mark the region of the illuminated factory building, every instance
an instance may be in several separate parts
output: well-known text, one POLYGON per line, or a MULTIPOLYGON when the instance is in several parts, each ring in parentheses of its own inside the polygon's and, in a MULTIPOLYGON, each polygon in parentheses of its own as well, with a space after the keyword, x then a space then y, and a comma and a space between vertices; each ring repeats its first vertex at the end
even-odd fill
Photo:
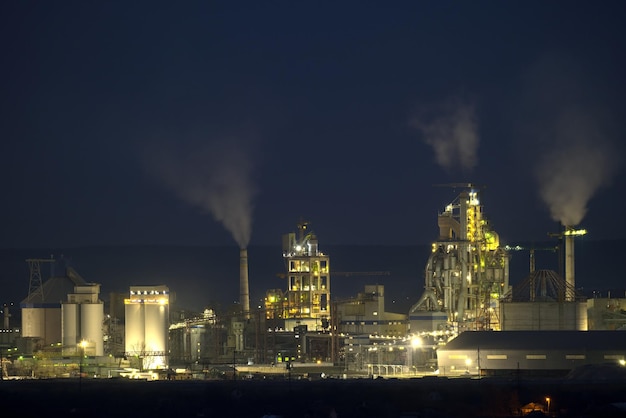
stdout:
POLYGON ((125 350, 128 356, 132 356, 142 358, 142 365, 144 369, 149 370, 167 368, 167 362, 169 318, 169 288, 163 285, 156 286, 130 286, 130 297, 124 301, 125 305, 125 350))
POLYGON ((317 238, 314 233, 307 231, 309 223, 301 222, 298 226, 299 234, 291 233, 283 235, 283 255, 287 269, 287 290, 284 294, 280 291, 274 290, 268 292, 265 300, 267 315, 267 319, 284 319, 286 330, 292 330, 297 326, 306 325, 309 330, 321 330, 330 317, 330 270, 329 257, 319 251, 317 238))
POLYGON ((438 215, 439 237, 432 245, 432 252, 426 265, 424 291, 421 297, 411 308, 409 314, 411 332, 441 330, 445 328, 452 328, 460 332, 467 330, 500 330, 500 321, 498 317, 499 300, 509 289, 509 261, 507 251, 500 247, 498 234, 490 226, 483 214, 483 207, 480 203, 478 193, 471 184, 454 186, 465 188, 463 192, 438 215))
POLYGON ((364 291, 359 293, 355 299, 338 304, 337 315, 339 315, 339 327, 341 332, 346 334, 354 335, 389 336, 401 338, 407 335, 407 315, 398 313, 388 312, 385 309, 385 294, 383 285, 366 285, 364 291))

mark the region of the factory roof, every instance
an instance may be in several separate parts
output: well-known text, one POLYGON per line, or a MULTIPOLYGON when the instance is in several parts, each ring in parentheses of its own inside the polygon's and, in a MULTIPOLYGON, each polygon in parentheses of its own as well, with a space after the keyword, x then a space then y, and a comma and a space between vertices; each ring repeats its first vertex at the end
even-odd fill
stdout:
POLYGON ((42 292, 35 291, 22 300, 21 307, 52 307, 52 305, 58 305, 59 307, 62 302, 67 300, 67 295, 74 292, 74 287, 86 284, 85 280, 71 267, 67 267, 64 276, 59 276, 51 277, 42 284, 42 292))
POLYGON ((462 333, 439 350, 459 350, 488 349, 531 350, 559 350, 575 348, 583 348, 587 350, 626 350, 626 331, 575 331, 566 330, 562 331, 467 331, 462 333))

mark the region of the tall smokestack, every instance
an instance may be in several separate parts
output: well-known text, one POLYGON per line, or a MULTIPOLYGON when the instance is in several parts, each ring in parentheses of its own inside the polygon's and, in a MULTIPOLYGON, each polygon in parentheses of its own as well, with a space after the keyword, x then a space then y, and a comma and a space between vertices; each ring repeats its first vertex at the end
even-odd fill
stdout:
POLYGON ((240 249, 240 304, 242 308, 243 313, 246 318, 249 318, 249 313, 250 309, 249 304, 249 294, 248 271, 248 256, 246 247, 245 248, 240 249))
POLYGON ((568 301, 575 301, 575 274, 574 251, 574 234, 572 233, 573 229, 566 227, 565 238, 565 279, 566 283, 565 300, 568 301))

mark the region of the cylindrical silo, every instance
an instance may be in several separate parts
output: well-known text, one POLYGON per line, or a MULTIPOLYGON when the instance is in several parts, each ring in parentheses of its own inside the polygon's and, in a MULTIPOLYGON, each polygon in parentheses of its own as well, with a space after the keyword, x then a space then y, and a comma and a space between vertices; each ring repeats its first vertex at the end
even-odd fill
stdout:
POLYGON ((144 367, 151 369, 166 367, 165 357, 168 349, 168 322, 169 318, 168 305, 165 303, 160 303, 144 303, 145 313, 145 349, 148 353, 144 362, 144 367))
POLYGON ((84 303, 80 305, 81 317, 80 324, 81 330, 81 340, 87 340, 95 349, 95 353, 87 353, 92 355, 101 356, 104 354, 103 339, 103 331, 102 327, 103 323, 104 308, 102 303, 84 303))
POLYGON ((126 352, 131 353, 135 352, 138 353, 145 351, 145 335, 144 333, 145 325, 144 305, 141 303, 125 303, 125 342, 126 352))
POLYGON ((166 351, 167 332, 166 319, 166 305, 151 303, 145 303, 145 332, 146 350, 156 352, 166 351))
POLYGON ((76 351, 79 334, 78 313, 78 304, 72 303, 63 303, 61 308, 62 312, 62 340, 63 352, 70 353, 75 353, 76 351))

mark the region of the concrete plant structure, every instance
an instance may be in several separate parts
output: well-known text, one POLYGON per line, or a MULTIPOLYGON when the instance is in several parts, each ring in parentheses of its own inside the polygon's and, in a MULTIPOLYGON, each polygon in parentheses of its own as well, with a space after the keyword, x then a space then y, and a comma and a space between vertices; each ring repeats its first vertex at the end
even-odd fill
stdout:
POLYGON ((578 295, 568 282, 564 280, 556 273, 550 270, 536 270, 531 274, 504 297, 500 305, 500 314, 503 331, 559 330, 573 330, 584 331, 588 330, 587 311, 587 302, 585 297, 578 295))
POLYGON ((478 189, 473 184, 454 184, 449 186, 463 189, 456 199, 445 207, 444 211, 438 215, 439 237, 432 245, 432 252, 427 262, 424 273, 424 292, 417 302, 409 310, 410 332, 435 331, 447 328, 462 332, 466 330, 497 330, 501 327, 498 311, 500 298, 509 290, 509 257, 507 252, 500 244, 499 235, 492 229, 483 212, 483 207, 480 202, 478 189))
POLYGON ((99 299, 100 285, 98 284, 89 283, 75 286, 73 293, 67 295, 67 301, 61 305, 62 321, 62 345, 64 354, 76 354, 79 350, 83 351, 85 355, 96 356, 102 356, 104 353, 104 338, 103 334, 104 306, 103 302, 99 299))
POLYGON ((293 331, 296 326, 305 326, 310 330, 323 330, 330 319, 330 263, 329 256, 319 251, 317 238, 314 233, 308 231, 309 224, 301 221, 298 225, 298 236, 294 233, 283 234, 283 255, 287 268, 287 291, 283 293, 275 290, 269 292, 266 298, 265 305, 268 319, 280 319, 284 321, 284 330, 293 331))
POLYGON ((71 267, 66 267, 63 275, 52 275, 46 281, 42 279, 40 263, 47 262, 55 262, 51 259, 28 259, 31 272, 29 294, 20 304, 22 315, 22 333, 18 343, 25 354, 31 354, 35 351, 51 344, 58 344, 62 342, 62 321, 61 302, 66 299, 68 294, 72 293, 76 286, 86 286, 85 280, 71 267))
POLYGON ((125 299, 125 351, 127 356, 141 359, 141 368, 145 370, 163 369, 168 367, 168 362, 169 296, 169 288, 163 284, 154 286, 131 286, 129 299, 125 299))
POLYGON ((358 294, 354 300, 347 301, 337 304, 337 310, 339 329, 340 333, 354 335, 364 335, 389 336, 399 338, 406 336, 408 331, 407 315, 385 311, 384 285, 366 285, 364 291, 358 294))

